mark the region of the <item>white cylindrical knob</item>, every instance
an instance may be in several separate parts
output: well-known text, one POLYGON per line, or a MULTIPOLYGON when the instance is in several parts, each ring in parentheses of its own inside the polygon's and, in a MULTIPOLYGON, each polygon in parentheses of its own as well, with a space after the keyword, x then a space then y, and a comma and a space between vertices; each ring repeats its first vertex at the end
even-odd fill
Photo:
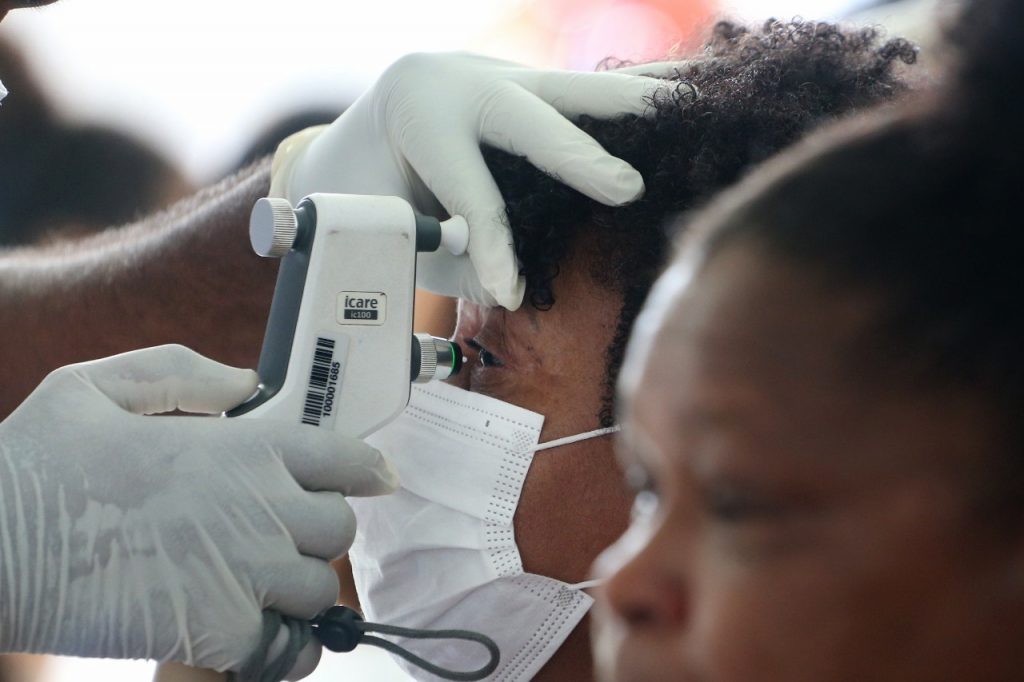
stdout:
POLYGON ((287 199, 279 198, 261 198, 254 204, 250 218, 250 239, 254 251, 262 257, 283 257, 294 245, 298 229, 298 221, 294 210, 287 199))
POLYGON ((441 242, 441 246, 448 250, 451 254, 457 256, 465 253, 468 246, 469 236, 469 229, 465 218, 459 215, 455 215, 449 219, 440 223, 442 232, 441 242))

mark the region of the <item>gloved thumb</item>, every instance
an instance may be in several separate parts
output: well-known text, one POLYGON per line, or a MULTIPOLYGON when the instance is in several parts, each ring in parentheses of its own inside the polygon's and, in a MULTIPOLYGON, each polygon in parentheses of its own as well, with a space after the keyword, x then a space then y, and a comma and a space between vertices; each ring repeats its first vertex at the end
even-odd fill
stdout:
POLYGON ((165 345, 126 353, 107 358, 71 366, 66 369, 84 383, 90 384, 121 408, 136 414, 152 414, 178 409, 188 412, 213 414, 222 412, 239 404, 254 393, 258 384, 258 377, 255 371, 230 367, 209 359, 181 345, 165 345))

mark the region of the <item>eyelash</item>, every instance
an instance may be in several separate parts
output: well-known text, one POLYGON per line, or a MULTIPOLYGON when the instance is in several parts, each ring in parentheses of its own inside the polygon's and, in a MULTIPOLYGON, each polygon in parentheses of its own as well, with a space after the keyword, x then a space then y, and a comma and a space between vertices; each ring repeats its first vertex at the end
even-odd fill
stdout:
POLYGON ((477 351, 478 355, 478 366, 485 368, 496 368, 504 366, 502 360, 485 348, 475 339, 467 339, 467 345, 477 351))
POLYGON ((749 494, 732 486, 713 486, 703 494, 703 506, 709 517, 720 523, 733 525, 768 520, 779 515, 781 510, 771 502, 764 499, 755 494, 749 494))
MULTIPOLYGON (((746 494, 732 486, 713 486, 702 494, 703 509, 708 518, 718 523, 734 525, 755 521, 769 517, 775 511, 771 505, 746 494)), ((626 470, 626 480, 634 495, 633 515, 650 516, 657 508, 661 497, 657 482, 646 468, 635 463, 626 470)))
POLYGON ((489 351, 481 348, 479 355, 479 363, 481 367, 499 367, 503 366, 503 362, 489 351))

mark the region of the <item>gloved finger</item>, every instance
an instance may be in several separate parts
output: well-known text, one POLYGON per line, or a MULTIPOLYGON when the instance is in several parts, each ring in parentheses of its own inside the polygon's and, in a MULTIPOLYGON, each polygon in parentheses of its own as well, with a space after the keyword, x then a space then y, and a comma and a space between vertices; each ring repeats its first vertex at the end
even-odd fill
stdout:
POLYGON ((650 98, 660 89, 666 88, 665 81, 661 79, 629 74, 619 70, 598 72, 545 72, 538 74, 532 92, 565 116, 573 117, 586 114, 598 118, 610 118, 626 115, 643 115, 649 108, 650 98))
POLYGON ((467 220, 469 227, 468 249, 481 284, 495 299, 497 303, 511 310, 517 309, 521 303, 524 287, 520 280, 510 232, 505 222, 504 202, 480 152, 477 140, 449 140, 443 156, 451 160, 445 165, 443 173, 429 174, 430 169, 436 168, 436 149, 411 145, 407 152, 408 161, 445 208, 450 215, 461 215, 467 220))
POLYGON ((261 434, 269 442, 274 444, 285 466, 299 485, 307 490, 338 492, 346 496, 370 496, 391 493, 398 487, 398 474, 378 450, 358 439, 341 435, 329 430, 306 426, 285 424, 268 420, 261 420, 261 434))
POLYGON ((636 64, 614 69, 606 73, 622 74, 638 76, 645 76, 658 79, 671 78, 675 78, 679 72, 685 70, 690 66, 691 62, 683 60, 677 61, 665 61, 636 64))
POLYGON ((299 552, 304 555, 329 561, 337 558, 346 553, 354 540, 356 525, 354 512, 341 494, 333 492, 315 492, 305 494, 301 503, 290 503, 277 510, 277 515, 291 536, 299 552))
POLYGON ((73 374, 91 384, 117 405, 126 410, 138 414, 151 414, 179 409, 189 412, 214 414, 222 412, 239 404, 254 393, 258 384, 258 376, 253 370, 230 367, 209 359, 181 345, 165 345, 125 353, 99 360, 78 364, 69 368, 73 374))
POLYGON ((462 212, 470 226, 470 239, 469 256, 481 286, 493 296, 495 302, 499 305, 513 311, 519 308, 522 303, 525 292, 525 279, 518 274, 518 263, 513 253, 509 231, 504 222, 504 213, 499 217, 475 207, 462 212))
MULTIPOLYGON (((285 675, 284 680, 299 680, 311 674, 319 663, 322 653, 322 646, 315 636, 310 639, 299 652, 291 669, 285 675)), ((266 661, 275 661, 291 646, 291 631, 287 624, 282 623, 276 635, 266 648, 266 661)))
POLYGON ((275 610, 287 616, 304 619, 309 619, 336 603, 339 592, 338 576, 328 562, 310 557, 298 556, 295 560, 279 564, 272 570, 259 575, 255 581, 265 596, 262 608, 275 610))
POLYGON ((311 674, 316 668, 322 656, 322 646, 314 636, 299 653, 295 663, 290 671, 285 675, 285 680, 292 681, 300 680, 311 674))
MULTIPOLYGON (((418 255, 417 285, 426 289, 489 307, 494 307, 500 304, 482 285, 468 254, 456 256, 434 252, 435 253, 422 253, 418 255)), ((518 301, 522 299, 520 294, 514 305, 518 306, 518 301)))
MULTIPOLYGON (((635 200, 645 190, 641 175, 627 163, 611 155, 594 139, 580 130, 551 106, 513 83, 502 83, 500 100, 495 102, 495 108, 504 114, 488 116, 481 131, 484 142, 514 154, 523 155, 537 167, 591 198, 607 205, 616 206, 635 200)), ((473 250, 471 233, 471 254, 473 250)))

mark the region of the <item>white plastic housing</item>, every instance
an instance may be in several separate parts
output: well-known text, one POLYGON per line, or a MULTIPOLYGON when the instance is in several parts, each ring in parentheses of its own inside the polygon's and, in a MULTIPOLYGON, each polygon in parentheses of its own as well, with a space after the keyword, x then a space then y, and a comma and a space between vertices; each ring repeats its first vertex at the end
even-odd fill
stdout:
POLYGON ((361 438, 395 418, 407 405, 410 392, 410 364, 416 257, 416 221, 410 205, 401 198, 365 195, 314 194, 307 197, 316 207, 316 227, 285 379, 279 391, 266 402, 241 416, 313 423, 310 400, 315 408, 320 389, 327 349, 322 341, 318 357, 318 338, 333 341, 328 381, 330 404, 324 399, 316 425, 361 438))

